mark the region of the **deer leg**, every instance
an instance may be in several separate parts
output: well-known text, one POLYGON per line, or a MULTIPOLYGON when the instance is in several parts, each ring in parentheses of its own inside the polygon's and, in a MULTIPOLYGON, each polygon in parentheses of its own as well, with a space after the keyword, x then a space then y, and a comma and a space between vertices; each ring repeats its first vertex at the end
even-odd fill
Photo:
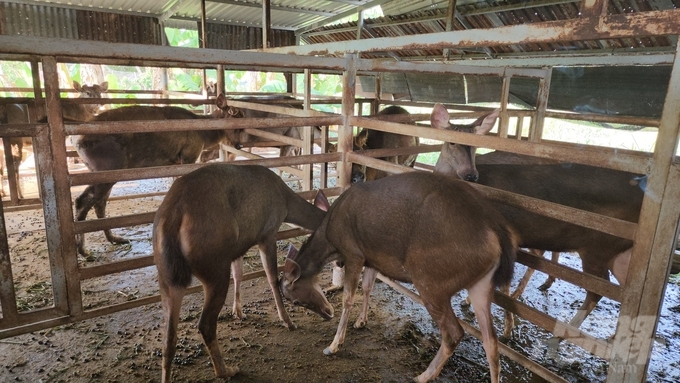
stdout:
POLYGON ((325 293, 335 292, 343 288, 345 275, 344 268, 339 262, 335 261, 333 262, 332 279, 332 285, 325 289, 324 290, 325 293))
MULTIPOLYGON (((538 289, 541 291, 546 291, 551 287, 555 280, 555 277, 549 275, 546 280, 538 289)), ((554 252, 553 250, 552 254, 551 261, 558 264, 560 252, 554 252)), ((541 256, 543 255, 542 253, 541 256)))
POLYGON ((220 311, 225 302, 229 284, 229 275, 225 278, 221 277, 214 277, 207 280, 202 280, 204 291, 204 307, 198 325, 199 330, 208 349, 216 377, 221 378, 228 378, 233 376, 240 371, 237 366, 227 367, 223 360, 217 340, 216 333, 217 320, 220 311))
POLYGON ((234 299, 232 311, 232 315, 242 320, 246 319, 246 317, 242 311, 242 307, 240 299, 240 285, 242 280, 243 274, 243 257, 239 257, 232 262, 231 266, 234 283, 234 299))
POLYGON ((16 138, 14 139, 10 139, 13 162, 12 166, 13 166, 15 182, 18 198, 23 199, 23 194, 20 183, 20 167, 21 163, 24 159, 23 154, 23 138, 16 138))
MULTIPOLYGON (((75 200, 76 220, 79 221, 85 220, 90 209, 105 195, 107 195, 114 184, 110 182, 110 184, 89 185, 82 194, 75 200)), ((77 253, 87 257, 87 253, 84 248, 84 234, 76 234, 77 253)))
POLYGON ((159 282, 161 297, 161 304, 163 312, 165 328, 164 329, 162 369, 162 382, 166 383, 171 381, 171 374, 172 362, 175 354, 177 339, 177 328, 179 321, 179 317, 182 299, 185 294, 185 287, 180 287, 170 286, 159 277, 159 282))
POLYGON ((278 285, 277 274, 277 262, 276 241, 274 236, 259 245, 260 255, 266 274, 268 280, 273 293, 279 318, 289 330, 293 330, 297 327, 291 320, 285 308, 282 295, 278 285))
POLYGON ((451 296, 447 294, 441 294, 441 291, 435 288, 440 294, 437 295, 434 291, 430 293, 429 289, 425 288, 421 285, 416 287, 420 294, 424 305, 440 329, 442 340, 439 350, 431 362, 426 370, 414 379, 415 382, 427 382, 437 377, 448 359, 452 354, 464 335, 464 332, 455 315, 452 309, 450 301, 451 296))
MULTIPOLYGON (((474 284, 468 291, 481 332, 483 344, 489 365, 490 369, 490 374, 492 383, 498 383, 500 375, 500 368, 497 339, 493 324, 493 318, 491 312, 490 306, 493 294, 493 285, 491 280, 495 271, 495 269, 488 273, 479 281, 474 284)), ((508 290, 510 286, 505 286, 508 290)))
POLYGON ((336 353, 344 342, 347 327, 349 318, 349 314, 354 302, 355 293, 356 293, 360 275, 363 265, 358 263, 349 263, 345 262, 345 278, 343 294, 343 308, 338 327, 334 339, 329 347, 328 347, 323 351, 325 355, 331 355, 336 353))
POLYGON ((370 294, 374 287, 375 280, 377 276, 378 271, 376 269, 365 267, 364 270, 362 282, 363 299, 361 312, 357 320, 354 325, 355 328, 362 328, 366 326, 367 320, 369 305, 370 294))
MULTIPOLYGON (((508 310, 504 310, 504 328, 502 336, 506 340, 512 338, 512 331, 515 326, 515 317, 513 313, 508 310)), ((500 287, 501 292, 507 295, 510 295, 510 283, 507 284, 500 287)), ((471 302, 473 297, 470 297, 470 293, 468 293, 468 298, 471 302)), ((475 313, 475 315, 477 311, 476 306, 473 306, 475 313)), ((515 300, 514 293, 510 296, 515 300)))
MULTIPOLYGON (((101 219, 106 217, 105 211, 107 202, 111 192, 111 188, 109 188, 105 195, 95 202, 94 206, 94 210, 97 217, 101 219)), ((117 236, 112 233, 110 229, 105 229, 104 232, 105 236, 110 243, 115 244, 127 244, 131 242, 127 239, 117 236)))
MULTIPOLYGON (((570 320, 569 324, 577 328, 581 325, 586 318, 593 310, 602 297, 601 295, 588 291, 582 304, 578 309, 574 317, 570 320)), ((594 254, 581 254, 583 268, 583 272, 608 280, 609 276, 607 267, 604 265, 595 264, 590 260, 594 254)), ((562 338, 555 336, 547 340, 547 350, 556 350, 562 338)))

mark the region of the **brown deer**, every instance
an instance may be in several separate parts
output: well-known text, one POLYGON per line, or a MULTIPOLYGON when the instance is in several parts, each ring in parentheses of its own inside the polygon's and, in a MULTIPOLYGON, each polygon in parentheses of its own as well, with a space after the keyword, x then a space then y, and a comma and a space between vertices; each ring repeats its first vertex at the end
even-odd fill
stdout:
MULTIPOLYGON (((277 101, 277 105, 291 108, 302 109, 301 104, 293 102, 296 98, 285 95, 268 95, 266 96, 244 96, 233 99, 239 101, 259 103, 265 103, 273 101, 277 101), (291 103, 282 103, 282 101, 287 101, 291 103)), ((303 135, 302 127, 287 127, 283 128, 270 128, 262 129, 268 132, 280 134, 289 137, 297 139, 302 139, 303 135)), ((238 148, 245 143, 265 141, 263 138, 250 135, 244 132, 238 131, 238 135, 231 144, 238 148)), ((260 111, 249 109, 241 109, 245 118, 275 118, 281 116, 280 114, 260 111)), ((215 145, 210 147, 206 147, 200 158, 200 162, 207 162, 219 158, 219 145, 215 145)), ((296 147, 289 145, 280 146, 280 157, 295 155, 299 155, 300 149, 296 147)), ((314 139, 319 139, 321 132, 319 127, 314 127, 313 131, 314 139)))
MULTIPOLYGON (((446 154, 443 149, 439 161, 434 172, 452 175, 496 188, 632 222, 637 223, 644 194, 642 176, 630 173, 595 167, 573 164, 520 165, 479 164, 476 168, 470 166, 469 158, 474 158, 475 148, 458 144, 458 149, 465 152, 466 156, 446 154)), ((584 272, 608 280, 610 270, 621 286, 625 284, 627 271, 631 253, 632 241, 506 205, 499 201, 492 201, 497 209, 506 217, 517 233, 520 247, 553 252, 577 252, 581 259, 584 272)), ((578 327, 601 299, 600 295, 587 290, 585 299, 570 322, 571 326, 578 327)), ((432 125, 447 125, 449 117, 445 108, 438 104, 432 112, 432 125)), ((506 323, 504 336, 509 336, 513 325, 506 323)))
POLYGON ((317 275, 328 262, 338 260, 343 262, 346 270, 342 313, 334 341, 323 352, 328 355, 336 353, 344 340, 349 316, 362 267, 371 267, 391 278, 413 284, 420 294, 426 308, 440 329, 442 336, 441 347, 427 369, 415 379, 419 382, 426 382, 436 378, 447 360, 453 353, 464 333, 451 307, 451 297, 461 289, 468 289, 481 331, 492 382, 499 382, 500 369, 496 335, 493 327, 490 305, 494 286, 507 285, 511 281, 517 246, 514 235, 505 220, 479 192, 463 181, 437 174, 415 172, 395 175, 370 182, 357 184, 345 191, 335 202, 319 227, 297 253, 292 248, 285 263, 281 286, 284 296, 327 317, 331 307, 322 293, 316 279, 317 275))
MULTIPOLYGON (((476 165, 493 164, 533 165, 550 164, 555 164, 560 162, 544 158, 522 155, 508 152, 496 151, 483 154, 476 155, 476 165)), ((512 294, 512 298, 518 298, 524 291, 534 272, 534 269, 528 268, 512 294)), ((541 291, 545 291, 549 289, 555 281, 555 277, 548 275, 545 281, 538 289, 541 291)), ((543 257, 545 250, 530 249, 529 252, 538 257, 543 257)), ((551 261, 557 263, 559 259, 560 252, 551 252, 551 261)))
MULTIPOLYGON (((220 378, 231 377, 239 371, 237 367, 227 367, 222 358, 216 336, 217 318, 227 295, 230 265, 255 245, 259 247, 261 259, 274 296, 279 317, 290 330, 295 328, 285 309, 277 282, 276 235, 282 221, 315 230, 322 222, 325 212, 316 206, 328 208, 328 202, 320 191, 313 205, 297 195, 273 172, 261 166, 239 166, 227 164, 212 164, 201 168, 175 181, 158 210, 153 224, 153 239, 154 259, 157 269, 165 323, 162 369, 162 382, 169 382, 177 337, 176 333, 182 299, 193 275, 202 282, 204 290, 204 307, 197 326, 208 349, 216 376, 220 378)), ((332 308, 326 314, 332 317, 332 308)))
MULTIPOLYGON (((17 191, 19 198, 23 198, 23 192, 20 186, 19 177, 19 168, 25 158, 23 153, 24 149, 32 151, 32 137, 14 137, 9 139, 12 150, 13 161, 16 178, 17 191)), ((63 118, 68 120, 85 122, 91 120, 99 109, 100 105, 94 104, 70 104, 66 103, 62 105, 62 112, 63 118)), ((29 123, 28 112, 24 105, 9 104, 9 105, 0 106, 0 123, 29 123)), ((80 85, 76 80, 72 83, 74 88, 79 94, 79 98, 101 98, 102 93, 108 91, 108 82, 104 82, 100 84, 86 85, 80 85)), ((44 111, 36 120, 41 121, 46 121, 44 111)), ((4 194, 2 186, 2 182, 0 182, 0 194, 4 194)), ((0 173, 0 181, 2 181, 2 176, 0 173)))
MULTIPOLYGON (((196 162, 204 147, 228 140, 234 139, 234 130, 209 130, 120 134, 94 134, 75 136, 74 145, 81 159, 91 171, 98 171, 192 163, 196 162)), ((179 107, 132 106, 109 110, 96 116, 92 121, 122 121, 145 120, 226 118, 242 116, 238 110, 227 106, 225 97, 221 94, 214 100, 219 109, 209 116, 201 116, 179 107)), ((111 189, 115 183, 89 185, 75 201, 76 220, 80 221, 85 219, 89 211, 93 207, 98 218, 104 218, 106 205, 111 189)), ((112 243, 129 243, 129 240, 113 235, 109 229, 103 231, 107 239, 112 243)), ((83 234, 79 234, 77 240, 78 254, 86 255, 83 234)))
MULTIPOLYGON (((471 124, 450 125, 447 118, 446 124, 436 123, 431 124, 433 128, 468 132, 478 134, 486 134, 492 129, 496 122, 500 111, 496 110, 479 118, 471 124)), ((362 282, 363 300, 362 309, 358 319, 354 325, 357 329, 366 326, 369 306, 370 296, 377 275, 376 271, 366 267, 362 282)), ((375 140, 376 146, 371 148, 379 148, 376 143, 389 143, 399 147, 411 146, 418 141, 406 136, 374 131, 367 134, 369 138, 375 133, 379 133, 379 139, 375 140)), ((461 162, 469 160, 470 164, 464 168, 474 169, 474 156, 470 155, 465 146, 452 143, 444 143, 441 152, 453 157, 460 158, 461 162)), ((368 177, 363 177, 364 169, 358 166, 353 166, 352 183, 359 182, 363 179, 370 180, 377 175, 383 177, 388 173, 382 172, 366 173, 368 177)), ((332 291, 342 288, 342 271, 337 264, 333 269, 333 276, 334 285, 325 290, 332 291)), ((402 108, 395 107, 383 110, 384 114, 398 114, 409 113, 402 108)), ((363 145, 363 139, 354 139, 355 150, 363 145)), ((400 156, 405 158, 403 164, 407 164, 412 156, 400 156)), ((365 128, 357 137, 361 136, 363 132, 369 132, 365 128)))

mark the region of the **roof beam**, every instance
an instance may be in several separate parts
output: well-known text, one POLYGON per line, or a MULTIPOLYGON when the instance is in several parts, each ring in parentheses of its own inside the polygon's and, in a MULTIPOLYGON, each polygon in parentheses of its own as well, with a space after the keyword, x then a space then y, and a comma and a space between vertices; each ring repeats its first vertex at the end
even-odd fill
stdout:
POLYGON ((680 34, 680 10, 645 12, 627 15, 616 15, 506 26, 489 29, 476 29, 364 40, 316 44, 302 46, 273 48, 264 51, 272 53, 307 55, 336 55, 361 52, 381 52, 393 50, 441 49, 449 47, 479 47, 534 43, 592 40, 680 34))
MULTIPOLYGON (((336 15, 335 13, 326 12, 304 8, 283 6, 271 5, 271 10, 290 12, 298 13, 302 13, 316 15, 326 17, 332 17, 336 15)), ((244 1, 234 0, 206 0, 210 2, 231 5, 263 9, 261 4, 252 3, 244 1)))

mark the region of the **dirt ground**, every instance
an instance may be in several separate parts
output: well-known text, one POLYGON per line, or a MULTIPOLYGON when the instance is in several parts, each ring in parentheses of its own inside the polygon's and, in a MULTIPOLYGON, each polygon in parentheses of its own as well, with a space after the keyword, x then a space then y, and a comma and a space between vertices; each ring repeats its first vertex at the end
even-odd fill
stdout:
MULTIPOLYGON (((247 320, 234 320, 230 314, 232 296, 230 291, 218 324, 218 339, 226 363, 239 366, 241 372, 230 382, 408 382, 426 368, 439 346, 439 333, 425 309, 382 283, 378 283, 373 294, 368 326, 363 329, 349 328, 345 343, 338 354, 326 357, 321 351, 330 344, 335 332, 341 307, 341 294, 330 294, 329 299, 336 309, 336 317, 328 322, 302 308, 285 303, 298 330, 288 331, 278 320, 271 291, 264 277, 244 282, 242 300, 247 320)), ((77 323, 0 340, 0 382, 160 382, 162 315, 159 303, 77 323)), ((13 270, 20 310, 28 310, 52 305, 52 297, 42 213, 37 210, 6 214, 13 270)), ((574 346, 563 343, 557 358, 547 356, 543 345, 549 334, 520 319, 510 346, 555 371, 571 382, 603 381, 606 376, 606 362, 574 346)), ((184 298, 173 374, 177 382, 216 382, 207 352, 196 327, 202 304, 202 294, 195 294, 184 298)), ((668 287, 648 376, 650 382, 680 382, 680 288, 676 279, 668 287)), ((156 272, 154 266, 87 281, 81 284, 85 309, 100 307, 157 294, 156 272)), ((133 241, 130 245, 116 246, 108 244, 101 233, 88 234, 88 248, 92 253, 91 259, 79 261, 87 266, 151 253, 150 224, 115 231, 133 241)), ((488 368, 481 342, 466 335, 437 382, 488 382, 488 368)), ((544 276, 537 272, 524 297, 524 302, 567 321, 583 299, 584 291, 559 280, 546 294, 537 290, 544 276)), ((619 303, 604 299, 581 328, 603 339, 614 333, 619 303)), ((149 197, 115 202, 110 203, 108 216, 153 211, 163 197, 149 197)), ((541 382, 525 369, 502 356, 502 382, 541 382)), ((171 180, 119 183, 113 195, 140 193, 167 188, 171 180)), ((474 314, 460 307, 461 297, 454 297, 452 303, 458 316, 474 324, 474 314)), ((252 250, 246 256, 246 271, 260 269, 259 256, 252 250)), ((577 268, 580 264, 575 254, 561 258, 561 262, 577 268)), ((362 299, 358 294, 350 323, 356 319, 362 299)), ((501 310, 495 307, 496 329, 501 330, 501 310)), ((322 274, 322 284, 329 285, 330 269, 322 274)), ((280 260, 289 241, 279 242, 280 260)), ((518 265, 515 284, 523 272, 523 267, 518 265)), ((300 238, 292 240, 299 247, 300 238)))

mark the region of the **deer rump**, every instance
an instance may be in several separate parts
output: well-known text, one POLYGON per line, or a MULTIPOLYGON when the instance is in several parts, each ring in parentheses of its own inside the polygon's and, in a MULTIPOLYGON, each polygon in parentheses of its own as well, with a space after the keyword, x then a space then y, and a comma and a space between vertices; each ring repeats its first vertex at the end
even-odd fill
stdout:
MULTIPOLYGON (((197 130, 195 131, 130 133, 112 134, 93 134, 76 136, 74 145, 80 157, 91 171, 98 171, 195 163, 204 147, 217 144, 233 138, 233 130, 197 130)), ((107 111, 95 117, 93 121, 123 121, 144 120, 228 118, 238 115, 238 111, 227 109, 225 96, 221 95, 216 99, 216 105, 221 108, 209 116, 199 116, 185 109, 177 107, 132 106, 107 111)), ((108 197, 115 182, 91 185, 75 200, 76 220, 80 221, 85 219, 90 209, 94 207, 97 218, 104 218, 108 197)), ((129 243, 129 241, 114 235, 108 229, 103 231, 110 243, 129 243)), ((77 238, 78 253, 86 255, 83 235, 79 234, 77 238)))

